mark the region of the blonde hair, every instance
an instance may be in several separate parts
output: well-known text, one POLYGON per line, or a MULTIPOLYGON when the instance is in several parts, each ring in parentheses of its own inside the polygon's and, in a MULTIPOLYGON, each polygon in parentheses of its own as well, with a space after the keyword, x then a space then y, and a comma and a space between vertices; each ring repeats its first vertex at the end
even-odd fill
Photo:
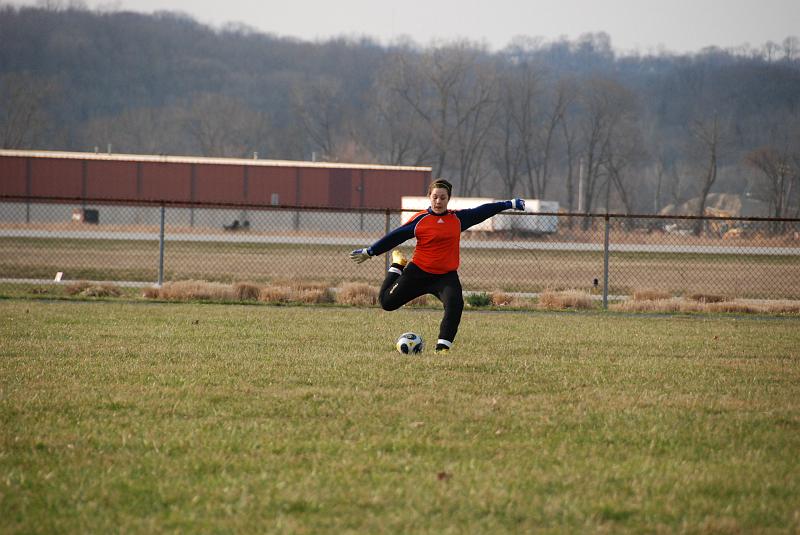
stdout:
POLYGON ((444 179, 439 178, 430 183, 428 187, 428 195, 430 195, 433 190, 439 188, 446 189, 448 193, 448 197, 452 197, 452 184, 448 181, 444 179))

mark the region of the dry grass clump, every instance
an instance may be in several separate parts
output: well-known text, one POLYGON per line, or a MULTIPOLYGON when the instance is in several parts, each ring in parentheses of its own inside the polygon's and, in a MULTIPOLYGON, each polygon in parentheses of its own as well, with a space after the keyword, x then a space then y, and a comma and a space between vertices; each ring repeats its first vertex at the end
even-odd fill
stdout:
POLYGON ((334 302, 332 290, 322 283, 293 283, 263 286, 252 282, 238 282, 232 285, 203 281, 190 280, 166 283, 160 288, 146 288, 143 292, 144 298, 159 298, 169 300, 207 300, 230 301, 256 301, 272 303, 286 303, 295 302, 317 304, 334 302))
POLYGON ((662 312, 669 313, 680 312, 684 313, 693 312, 718 313, 767 314, 800 314, 800 301, 769 301, 747 300, 727 300, 719 302, 709 302, 680 298, 671 298, 671 299, 652 301, 643 301, 629 300, 609 306, 611 310, 629 312, 662 312))
POLYGON ((490 294, 492 306, 499 307, 524 308, 530 307, 530 300, 516 296, 515 295, 500 291, 495 291, 490 294))
POLYGON ((273 303, 286 303, 295 302, 311 304, 332 303, 334 299, 333 293, 326 283, 316 282, 292 281, 287 281, 261 287, 258 299, 259 301, 273 303))
POLYGON ((327 283, 321 282, 316 282, 294 281, 291 286, 293 293, 293 300, 305 303, 312 304, 333 303, 335 299, 332 291, 327 283))
POLYGON ((295 300, 304 303, 313 304, 334 303, 334 297, 332 291, 326 287, 324 288, 308 288, 297 290, 295 294, 296 298, 295 300))
POLYGON ((232 285, 212 282, 193 280, 168 282, 163 285, 158 293, 158 298, 169 300, 235 300, 236 298, 232 285))
POLYGON ((293 281, 287 286, 293 287, 297 292, 308 290, 321 290, 328 289, 329 285, 324 282, 302 281, 293 281))
POLYGON ((776 314, 800 314, 800 301, 796 301, 780 300, 781 301, 765 302, 762 306, 765 312, 776 314))
POLYGON ((238 282, 233 285, 233 292, 236 299, 243 301, 253 301, 258 300, 261 292, 261 287, 255 283, 249 282, 238 282))
POLYGON ((758 313, 763 312, 762 308, 744 302, 734 301, 712 302, 705 303, 701 301, 698 301, 698 311, 718 312, 729 313, 758 313))
POLYGON ((686 296, 687 299, 698 302, 703 303, 719 303, 732 300, 730 298, 725 296, 714 294, 697 293, 693 293, 686 296))
POLYGON ((293 293, 292 287, 284 286, 276 286, 271 285, 260 288, 258 300, 262 302, 275 303, 286 303, 291 302, 293 293))
POLYGON ((539 308, 546 309, 589 309, 593 308, 591 296, 585 292, 578 290, 569 290, 560 292, 546 291, 539 295, 539 308))
POLYGON ((162 288, 150 288, 144 290, 143 295, 148 298, 160 298, 170 300, 208 300, 231 301, 256 301, 272 303, 286 303, 295 302, 316 304, 333 302, 333 294, 327 286, 321 283, 296 283, 288 285, 270 285, 264 286, 251 282, 239 282, 232 285, 202 281, 179 281, 165 284, 162 288))
POLYGON ((633 293, 633 301, 655 301, 669 299, 672 297, 669 293, 663 291, 657 290, 638 290, 633 293))
POLYGON ((609 305, 610 310, 626 312, 681 312, 684 300, 680 298, 668 298, 670 299, 646 300, 642 300, 632 299, 609 305))
POLYGON ((514 297, 510 294, 500 291, 495 291, 490 294, 491 302, 492 306, 509 306, 514 301, 514 297))
POLYGON ((90 286, 90 283, 86 281, 78 281, 69 283, 65 287, 65 292, 69 295, 79 295, 82 291, 90 286))
POLYGON ((364 283, 345 283, 340 286, 336 296, 336 303, 358 306, 372 306, 378 304, 378 299, 379 289, 364 283))
POLYGON ((37 286, 38 287, 33 287, 28 291, 33 295, 45 295, 50 293, 53 291, 50 289, 45 287, 37 286))
POLYGON ((122 295, 122 291, 116 286, 112 284, 104 283, 103 284, 91 285, 83 290, 80 295, 88 297, 118 297, 122 295))
POLYGON ((734 312, 749 313, 772 314, 800 314, 800 301, 780 300, 771 301, 769 300, 747 300, 744 299, 707 304, 705 309, 712 312, 734 312))
POLYGON ((118 297, 123 294, 118 287, 109 283, 103 283, 95 284, 85 281, 77 281, 66 286, 65 290, 68 295, 88 297, 118 297))
POLYGON ((426 307, 430 305, 432 300, 430 295, 426 294, 414 299, 408 303, 408 306, 417 307, 426 307))
POLYGON ((155 287, 147 287, 143 289, 142 296, 148 299, 155 299, 159 298, 160 292, 160 288, 153 286, 155 287))

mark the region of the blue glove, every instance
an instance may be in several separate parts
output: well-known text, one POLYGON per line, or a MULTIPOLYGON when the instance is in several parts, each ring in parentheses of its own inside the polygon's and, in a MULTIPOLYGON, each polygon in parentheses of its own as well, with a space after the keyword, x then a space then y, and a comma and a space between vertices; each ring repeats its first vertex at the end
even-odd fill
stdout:
POLYGON ((371 256, 368 249, 369 248, 363 248, 354 250, 350 253, 349 258, 358 264, 360 264, 372 257, 371 256))
POLYGON ((511 201, 512 203, 512 208, 516 210, 523 211, 525 210, 525 203, 524 199, 520 198, 516 198, 511 201))

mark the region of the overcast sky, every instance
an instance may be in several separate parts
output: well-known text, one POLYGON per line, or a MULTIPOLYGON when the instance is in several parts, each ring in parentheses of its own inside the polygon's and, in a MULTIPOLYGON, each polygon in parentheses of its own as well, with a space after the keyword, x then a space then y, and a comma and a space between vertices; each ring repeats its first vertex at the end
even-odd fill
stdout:
MULTIPOLYGON (((780 43, 787 36, 800 34, 800 0, 438 0, 277 0, 86 0, 85 4, 92 8, 139 11, 147 13, 162 10, 183 12, 204 23, 219 27, 228 22, 243 23, 259 30, 281 36, 292 36, 307 40, 316 40, 339 36, 370 36, 385 44, 406 35, 422 45, 460 38, 486 43, 493 50, 504 48, 516 35, 539 36, 551 41, 565 35, 570 41, 587 32, 606 31, 611 37, 612 45, 617 51, 626 52, 636 49, 645 52, 663 49, 674 52, 695 52, 712 45, 724 48, 748 44, 757 48, 770 40, 780 43)), ((9 3, 35 5, 42 0, 13 0, 9 3)))

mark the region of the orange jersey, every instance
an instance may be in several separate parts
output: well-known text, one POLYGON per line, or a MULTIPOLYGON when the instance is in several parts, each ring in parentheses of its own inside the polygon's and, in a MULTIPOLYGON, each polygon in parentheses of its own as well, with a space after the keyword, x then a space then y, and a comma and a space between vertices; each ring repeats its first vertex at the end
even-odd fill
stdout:
POLYGON ((444 215, 437 215, 426 210, 416 214, 411 219, 419 217, 414 229, 414 233, 417 243, 411 261, 424 271, 435 274, 441 274, 457 270, 460 262, 460 248, 461 222, 454 211, 448 210, 444 215))
POLYGON ((418 241, 411 261, 426 273, 442 274, 457 270, 460 262, 460 238, 461 232, 506 209, 511 208, 511 201, 501 201, 493 203, 488 203, 475 208, 455 211, 450 210, 442 214, 436 214, 430 208, 415 214, 404 224, 382 238, 368 249, 369 255, 377 255, 388 251, 414 236, 418 241))

